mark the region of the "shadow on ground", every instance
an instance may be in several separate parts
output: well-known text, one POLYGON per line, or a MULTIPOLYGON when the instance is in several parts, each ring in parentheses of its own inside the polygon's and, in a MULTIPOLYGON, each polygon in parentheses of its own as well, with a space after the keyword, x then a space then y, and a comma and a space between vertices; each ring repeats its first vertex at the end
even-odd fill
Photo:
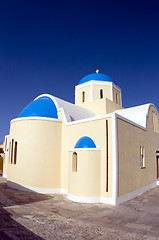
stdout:
POLYGON ((5 210, 0 206, 0 239, 3 240, 17 240, 21 239, 32 240, 41 240, 43 239, 32 232, 30 231, 26 228, 18 223, 14 220, 12 219, 12 215, 5 210))
POLYGON ((11 188, 6 185, 5 180, 3 182, 3 178, 1 178, 0 189, 0 240, 16 240, 23 239, 32 240, 32 239, 36 240, 40 240, 44 239, 40 237, 29 230, 20 224, 15 221, 12 217, 12 214, 8 212, 4 209, 6 207, 18 205, 28 204, 30 203, 42 201, 43 201, 48 199, 52 197, 46 195, 40 194, 33 192, 22 192, 11 188))

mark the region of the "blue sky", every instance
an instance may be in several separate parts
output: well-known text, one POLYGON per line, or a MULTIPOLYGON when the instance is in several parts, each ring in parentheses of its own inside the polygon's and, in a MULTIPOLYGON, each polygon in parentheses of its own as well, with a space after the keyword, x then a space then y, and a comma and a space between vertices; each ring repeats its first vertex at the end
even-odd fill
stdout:
POLYGON ((159 96, 158 92, 159 84, 159 18, 157 1, 114 1, 100 0, 96 1, 92 0, 69 1, 29 0, 25 1, 11 0, 0 1, 0 70, 1 92, 1 113, 0 136, 0 142, 2 142, 5 135, 9 133, 9 126, 10 120, 18 116, 22 109, 38 95, 44 93, 48 93, 74 103, 74 86, 77 85, 81 78, 88 74, 93 73, 98 68, 100 73, 104 73, 115 79, 118 84, 122 89, 123 99, 123 106, 128 107, 153 102, 159 110, 159 96))

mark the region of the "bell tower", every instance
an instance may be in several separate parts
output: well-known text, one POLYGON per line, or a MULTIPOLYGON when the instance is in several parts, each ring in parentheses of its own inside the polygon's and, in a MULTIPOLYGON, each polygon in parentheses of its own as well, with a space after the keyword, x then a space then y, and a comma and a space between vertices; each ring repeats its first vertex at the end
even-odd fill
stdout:
POLYGON ((81 79, 79 83, 75 88, 75 104, 82 107, 89 109, 93 111, 98 115, 101 115, 113 112, 114 111, 122 108, 122 103, 121 90, 116 84, 115 80, 108 76, 104 74, 99 73, 99 70, 97 70, 96 73, 90 74, 81 79))

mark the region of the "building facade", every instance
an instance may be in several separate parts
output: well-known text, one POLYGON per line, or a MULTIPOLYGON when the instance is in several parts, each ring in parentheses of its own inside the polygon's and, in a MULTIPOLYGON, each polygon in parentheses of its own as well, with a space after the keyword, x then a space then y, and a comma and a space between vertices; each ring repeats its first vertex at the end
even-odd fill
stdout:
POLYGON ((158 177, 159 133, 158 112, 156 108, 153 104, 147 104, 130 108, 123 109, 121 90, 112 78, 104 74, 96 73, 90 74, 83 78, 75 88, 75 104, 69 103, 51 95, 45 94, 39 96, 23 109, 18 118, 12 120, 10 124, 10 133, 5 139, 5 154, 3 170, 3 176, 7 178, 7 185, 21 190, 34 191, 41 193, 65 193, 70 200, 81 202, 101 202, 115 205, 132 198, 156 186, 158 177))

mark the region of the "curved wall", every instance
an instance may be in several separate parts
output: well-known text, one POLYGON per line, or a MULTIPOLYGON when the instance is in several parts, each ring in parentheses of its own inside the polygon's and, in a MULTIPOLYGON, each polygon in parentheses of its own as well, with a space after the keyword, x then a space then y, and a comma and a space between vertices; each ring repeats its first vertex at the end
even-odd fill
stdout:
POLYGON ((25 119, 11 122, 10 133, 10 142, 14 138, 14 142, 17 141, 17 163, 13 164, 9 163, 8 166, 8 177, 7 175, 8 184, 12 183, 16 183, 25 187, 44 189, 60 189, 60 179, 61 157, 61 125, 62 123, 56 120, 29 119, 25 119))
POLYGON ((72 171, 72 159, 73 151, 69 153, 68 174, 68 198, 72 200, 79 200, 75 197, 80 197, 84 198, 78 201, 84 202, 85 202, 85 198, 96 197, 100 198, 100 178, 101 180, 100 172, 101 162, 100 155, 100 151, 98 150, 80 150, 74 149, 77 154, 77 170, 76 172, 72 171), (72 199, 74 195, 75 199, 72 199))

